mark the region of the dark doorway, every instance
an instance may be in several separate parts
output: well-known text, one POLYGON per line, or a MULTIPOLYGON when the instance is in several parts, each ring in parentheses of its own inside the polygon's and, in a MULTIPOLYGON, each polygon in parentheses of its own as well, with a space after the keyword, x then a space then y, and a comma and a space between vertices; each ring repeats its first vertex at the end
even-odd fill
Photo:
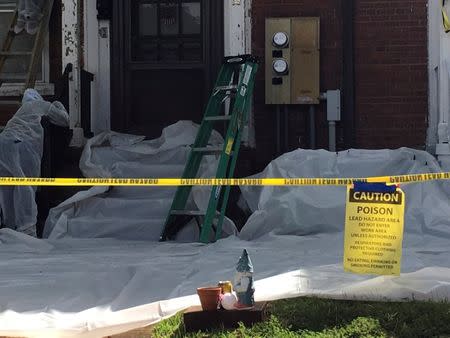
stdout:
POLYGON ((164 127, 179 120, 189 120, 200 121, 223 56, 223 2, 214 0, 114 0, 112 26, 112 128, 118 131, 140 134, 153 138, 159 136, 164 127))

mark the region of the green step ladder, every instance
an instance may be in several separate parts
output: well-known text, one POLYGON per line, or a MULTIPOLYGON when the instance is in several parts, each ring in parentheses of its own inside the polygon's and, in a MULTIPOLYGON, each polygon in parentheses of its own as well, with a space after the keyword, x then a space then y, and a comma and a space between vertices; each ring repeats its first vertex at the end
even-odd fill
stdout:
MULTIPOLYGON (((241 142, 243 129, 247 122, 252 99, 256 73, 258 68, 258 59, 250 55, 242 55, 243 56, 226 57, 219 73, 212 95, 209 100, 204 117, 189 156, 187 164, 182 175, 183 179, 197 178, 198 173, 203 157, 207 155, 219 155, 219 162, 215 178, 233 178, 241 142), (213 129, 214 123, 228 123, 224 145, 220 147, 208 145, 213 129), (224 106, 226 102, 230 104, 229 109, 230 114, 224 113, 224 106)), ((178 188, 165 223, 164 229, 160 237, 160 241, 174 240, 178 232, 192 219, 196 219, 200 227, 200 242, 209 243, 211 239, 211 231, 215 229, 215 240, 220 240, 222 233, 222 228, 230 192, 232 186, 213 186, 206 212, 195 210, 186 210, 186 205, 193 186, 180 186, 178 188)))

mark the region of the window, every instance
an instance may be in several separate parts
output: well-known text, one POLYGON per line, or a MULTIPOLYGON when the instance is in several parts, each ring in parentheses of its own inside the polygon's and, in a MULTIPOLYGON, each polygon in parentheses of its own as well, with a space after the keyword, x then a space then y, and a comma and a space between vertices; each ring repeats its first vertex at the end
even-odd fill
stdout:
POLYGON ((140 0, 138 1, 133 1, 132 18, 132 59, 135 61, 141 61, 154 63, 181 62, 201 62, 203 57, 202 30, 202 2, 199 0, 140 0))
MULTIPOLYGON (((0 78, 2 85, 0 88, 0 96, 15 96, 21 95, 22 88, 22 84, 25 80, 28 69, 30 57, 20 58, 7 58, 1 73, 0 78)), ((53 94, 53 86, 46 85, 49 81, 49 62, 48 37, 44 48, 39 67, 38 66, 36 88, 44 95, 49 95, 53 94)), ((0 50, 8 32, 16 7, 16 2, 9 0, 0 0, 0 50)), ((23 32, 15 37, 11 50, 16 51, 31 51, 35 40, 35 35, 32 36, 23 32)))

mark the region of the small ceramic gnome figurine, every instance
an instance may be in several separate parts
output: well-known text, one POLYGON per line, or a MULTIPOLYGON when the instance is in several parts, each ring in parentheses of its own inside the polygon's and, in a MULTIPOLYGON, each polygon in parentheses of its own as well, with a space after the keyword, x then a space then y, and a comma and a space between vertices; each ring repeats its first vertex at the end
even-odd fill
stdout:
POLYGON ((244 249, 243 253, 239 260, 236 268, 237 272, 235 278, 235 284, 234 286, 238 300, 238 301, 235 307, 239 309, 252 308, 254 305, 254 292, 255 292, 253 280, 253 266, 251 261, 246 250, 244 249))

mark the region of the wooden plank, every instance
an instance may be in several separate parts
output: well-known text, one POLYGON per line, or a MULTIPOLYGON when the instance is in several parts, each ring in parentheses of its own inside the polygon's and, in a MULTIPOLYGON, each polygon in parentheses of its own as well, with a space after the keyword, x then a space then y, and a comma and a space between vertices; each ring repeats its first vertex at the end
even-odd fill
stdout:
POLYGON ((37 70, 40 60, 44 46, 46 37, 49 27, 51 14, 53 6, 54 0, 49 0, 47 5, 44 10, 43 17, 41 20, 39 29, 35 38, 34 46, 32 52, 31 60, 28 71, 27 78, 24 89, 30 88, 34 88, 37 74, 37 70))
MULTIPOLYGON (((15 34, 13 30, 16 23, 17 22, 18 14, 17 9, 14 13, 10 26, 10 29, 7 34, 4 41, 3 41, 1 49, 2 52, 6 52, 10 50, 13 41, 15 36, 15 34)), ((1 56, 0 59, 0 74, 1 74, 4 64, 6 60, 6 56, 1 56)), ((1 81, 0 84, 1 86, 1 81)))

